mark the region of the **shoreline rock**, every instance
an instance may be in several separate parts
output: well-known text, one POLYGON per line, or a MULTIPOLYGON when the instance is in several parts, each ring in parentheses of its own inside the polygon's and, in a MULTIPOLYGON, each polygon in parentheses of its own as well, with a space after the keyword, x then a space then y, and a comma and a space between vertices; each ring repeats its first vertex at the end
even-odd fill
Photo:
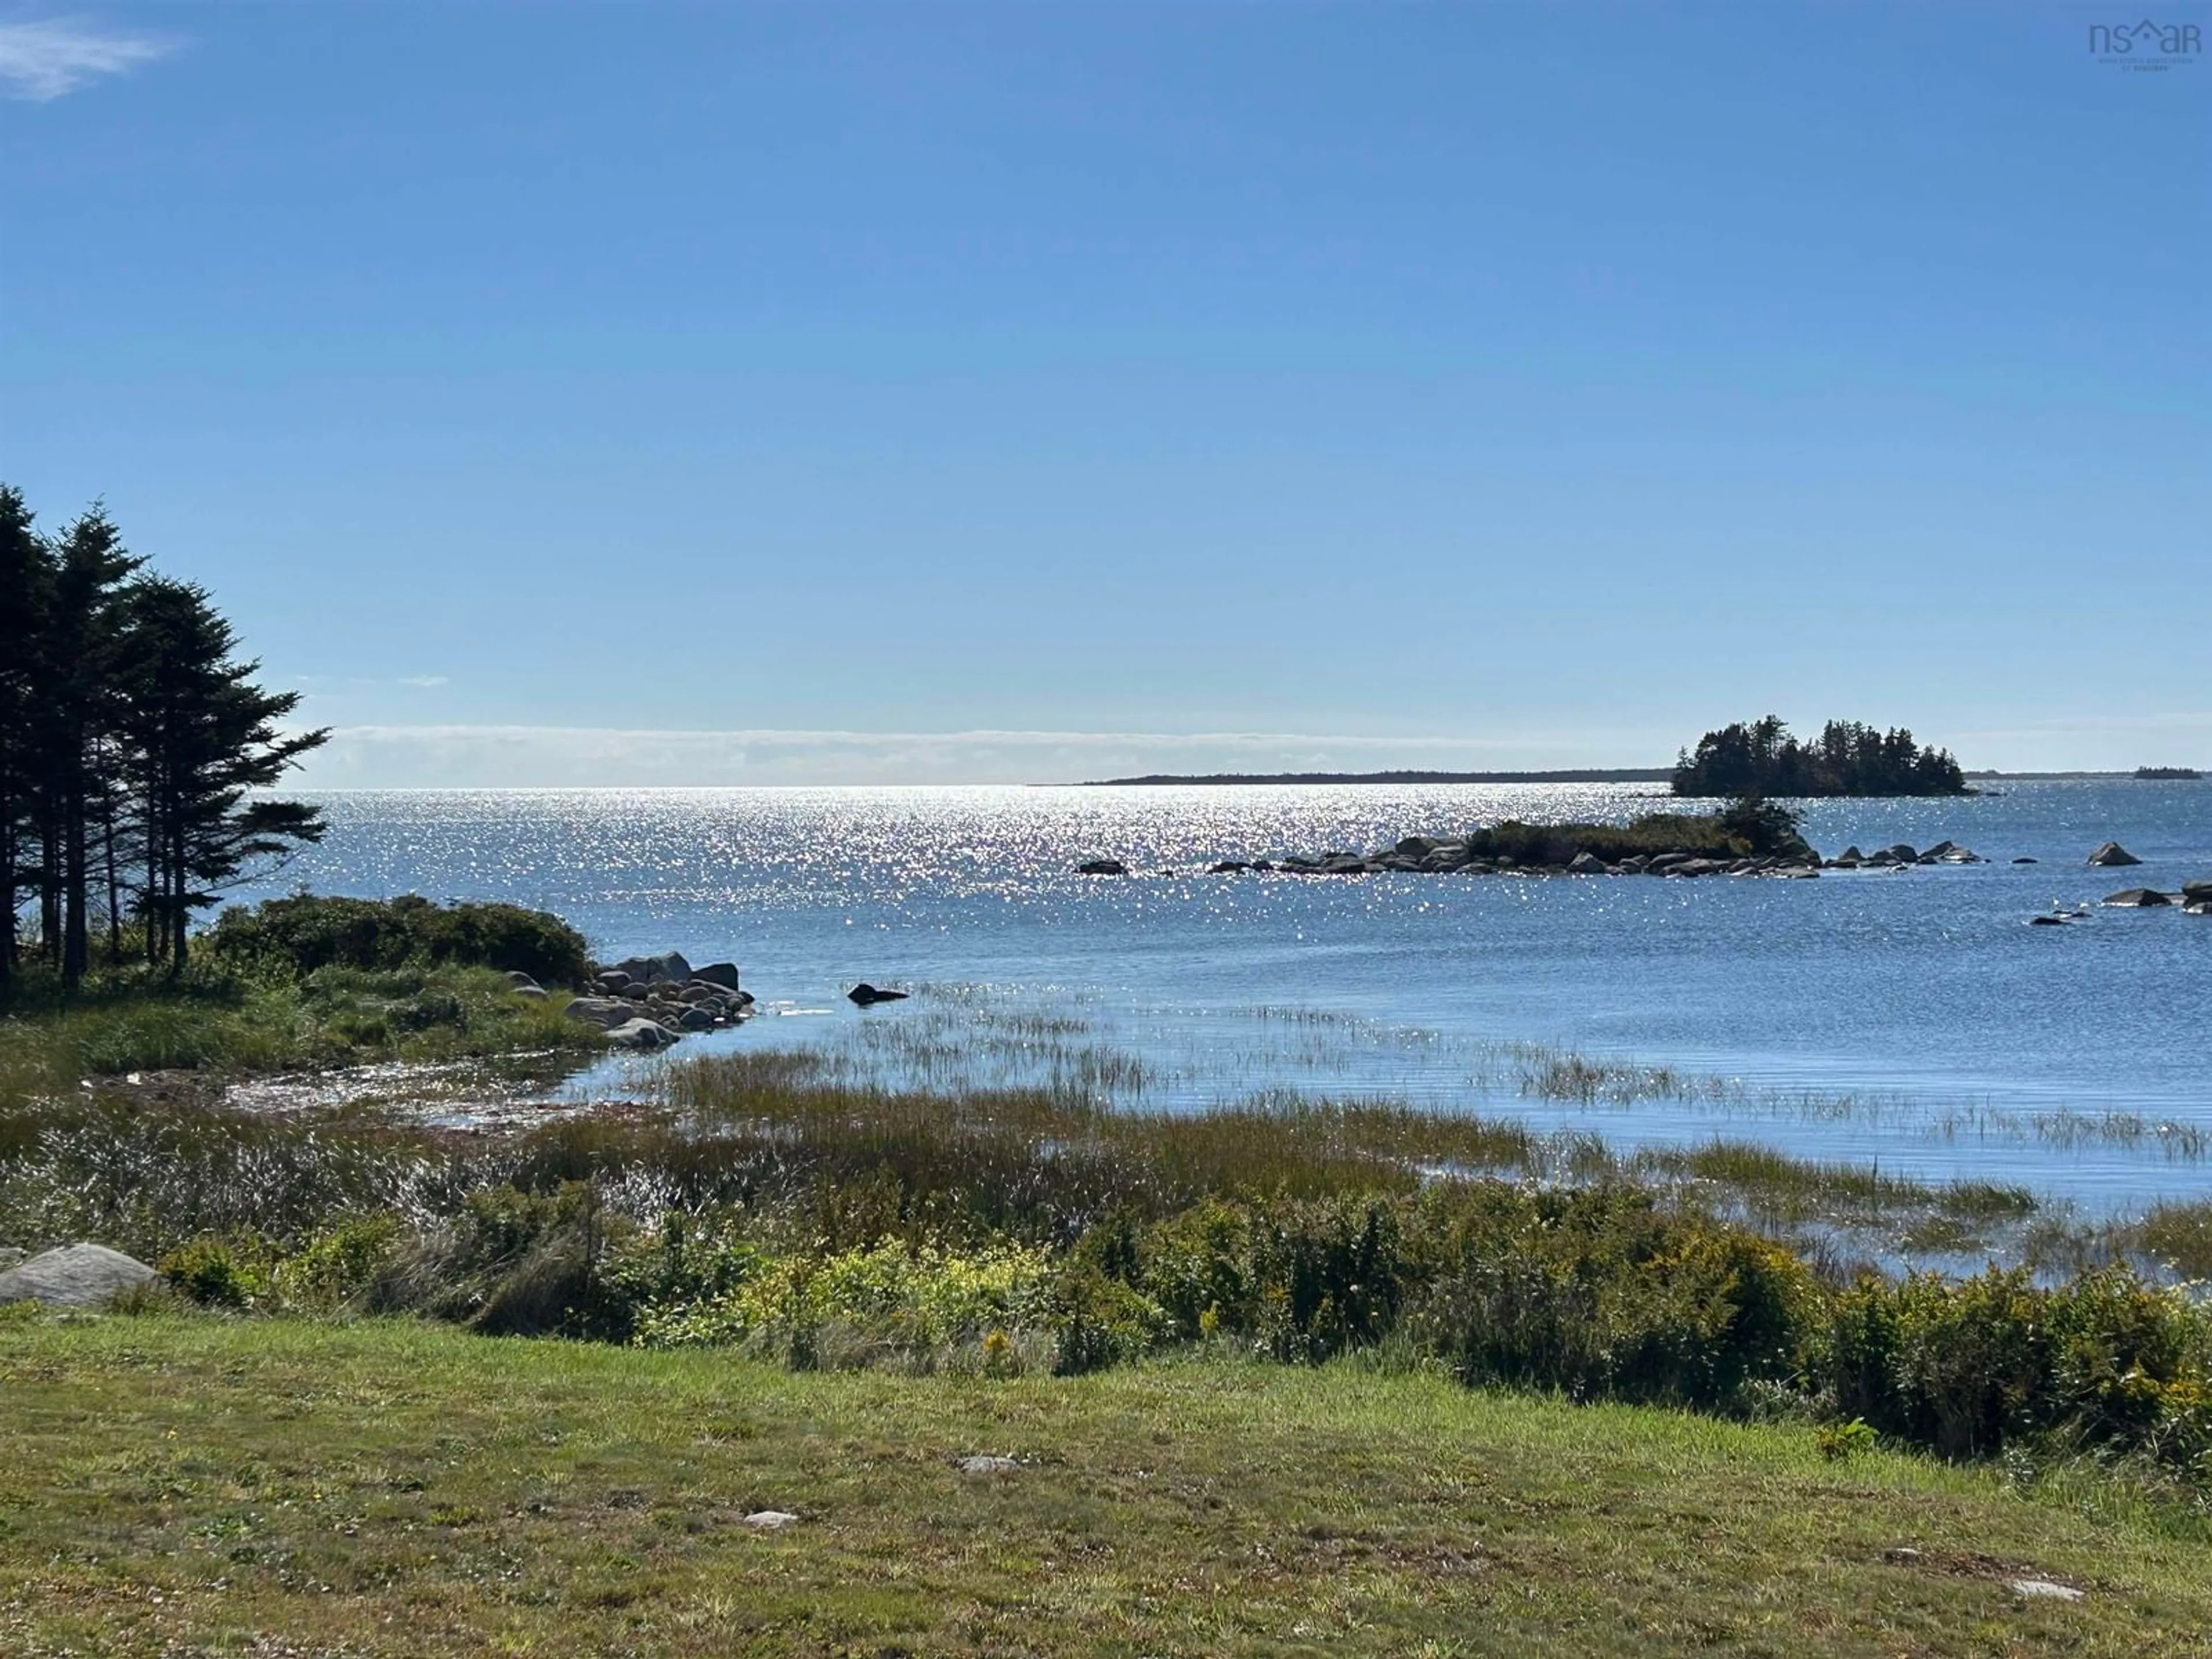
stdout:
MULTIPOLYGON (((670 951, 657 955, 632 957, 616 964, 595 967, 584 994, 571 999, 563 1011, 567 1017, 600 1027, 611 1046, 647 1052, 668 1046, 687 1033, 731 1028, 750 1017, 756 999, 739 987, 739 970, 734 963, 720 962, 694 969, 680 952, 670 951)), ((528 988, 517 985, 516 994, 528 995, 528 988)))

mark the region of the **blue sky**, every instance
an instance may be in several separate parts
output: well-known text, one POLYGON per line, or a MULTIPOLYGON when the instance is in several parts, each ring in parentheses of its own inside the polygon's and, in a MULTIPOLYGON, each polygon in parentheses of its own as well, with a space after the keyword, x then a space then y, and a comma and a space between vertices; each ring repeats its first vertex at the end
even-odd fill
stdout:
MULTIPOLYGON (((1658 763, 1705 726, 1765 712, 1907 723, 1976 766, 2211 765, 2212 60, 2136 73, 2087 50, 2111 6, 1073 5, 245 4, 26 10, 0 2, 0 470, 53 522, 103 495, 137 550, 212 587, 277 681, 341 734, 309 775, 318 784, 1044 781, 1130 770, 1658 763)), ((2160 5, 2157 17, 2212 28, 2212 7, 2160 5)))

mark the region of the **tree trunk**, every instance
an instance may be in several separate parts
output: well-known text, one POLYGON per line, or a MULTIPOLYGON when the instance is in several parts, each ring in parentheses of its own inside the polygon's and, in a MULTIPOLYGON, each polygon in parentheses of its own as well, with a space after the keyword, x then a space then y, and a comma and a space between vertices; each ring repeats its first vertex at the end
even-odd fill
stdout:
POLYGON ((145 827, 146 875, 143 903, 146 960, 150 967, 159 961, 165 934, 161 924, 164 914, 162 907, 161 838, 156 807, 149 792, 147 805, 145 827))
POLYGON ((17 943, 18 848, 13 799, 0 795, 0 1004, 4 1004, 13 981, 17 943))
POLYGON ((58 966, 61 933, 61 887, 59 857, 60 837, 56 820, 50 816, 41 828, 40 911, 41 951, 50 964, 58 966))
POLYGON ((171 875, 173 891, 170 921, 172 950, 170 972, 173 977, 180 974, 187 963, 187 921, 185 854, 181 823, 173 825, 171 875))
POLYGON ((62 970, 64 990, 73 992, 82 981, 88 961, 88 933, 87 911, 89 872, 88 858, 86 816, 81 774, 70 780, 70 790, 64 806, 63 950, 62 970))
POLYGON ((120 965, 122 947, 121 931, 120 886, 116 853, 117 830, 112 793, 103 800, 103 844, 108 927, 106 959, 111 969, 120 965))

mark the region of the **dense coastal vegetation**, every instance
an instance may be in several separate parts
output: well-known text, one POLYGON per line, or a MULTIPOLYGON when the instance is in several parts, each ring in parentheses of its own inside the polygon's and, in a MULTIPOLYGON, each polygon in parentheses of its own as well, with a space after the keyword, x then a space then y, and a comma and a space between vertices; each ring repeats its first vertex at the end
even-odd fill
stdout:
MULTIPOLYGON (((94 1236, 157 1261, 177 1295, 212 1308, 295 1315, 416 1314, 489 1334, 549 1334, 643 1346, 719 1347, 799 1368, 1066 1375, 1213 1346, 1301 1365, 1372 1350, 1474 1383, 1556 1389, 1573 1397, 1784 1418, 1958 1456, 2091 1454, 2185 1489, 2212 1472, 2212 1312, 2118 1264, 2055 1284, 1997 1269, 1963 1281, 1850 1272, 1793 1226, 1809 1200, 1902 1205, 1965 1228, 2027 1202, 2005 1188, 1936 1188, 1808 1168, 1749 1147, 1616 1161, 1595 1144, 1548 1152, 1517 1125, 1392 1107, 1306 1103, 1188 1114, 1123 1110, 1056 1091, 900 1095, 823 1079, 800 1056, 736 1054, 675 1066, 647 1100, 498 1139, 462 1138, 361 1107, 279 1118, 131 1088, 46 1091, 55 1073, 13 1064, 0 1124, 0 1238, 20 1248, 94 1236)), ((2177 1213, 2160 1246, 2191 1262, 2205 1254, 2177 1213)))
POLYGON ((1684 750, 1671 777, 1675 795, 1709 798, 1752 794, 1772 798, 1957 795, 1967 793, 1964 772, 1948 750, 1920 747, 1908 729, 1884 731, 1856 722, 1830 720, 1814 742, 1799 742, 1778 717, 1770 715, 1749 724, 1739 722, 1704 734, 1692 750, 1684 750))

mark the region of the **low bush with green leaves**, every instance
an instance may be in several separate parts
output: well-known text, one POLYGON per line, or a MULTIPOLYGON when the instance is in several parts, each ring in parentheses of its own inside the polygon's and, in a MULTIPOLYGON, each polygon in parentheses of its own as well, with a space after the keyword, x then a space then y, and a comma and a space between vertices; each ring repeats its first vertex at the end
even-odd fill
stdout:
POLYGON ((589 975, 588 951, 583 936, 552 914, 495 902, 459 902, 446 907, 415 895, 381 900, 301 894, 225 910, 205 936, 206 949, 221 961, 263 970, 276 969, 302 976, 331 967, 374 970, 441 963, 524 972, 546 986, 578 987, 589 975))
POLYGON ((1836 1299, 1821 1371, 1838 1411, 1863 1419, 1882 1433, 1956 1457, 1990 1455, 2021 1441, 2059 1434, 2095 1447, 2152 1450, 2170 1462, 2212 1474, 2212 1317, 2191 1288, 2153 1286, 2122 1268, 2104 1268, 2057 1286, 2037 1285, 2025 1271, 1992 1269, 1961 1282, 1919 1273, 1897 1282, 1869 1276, 1836 1299))

